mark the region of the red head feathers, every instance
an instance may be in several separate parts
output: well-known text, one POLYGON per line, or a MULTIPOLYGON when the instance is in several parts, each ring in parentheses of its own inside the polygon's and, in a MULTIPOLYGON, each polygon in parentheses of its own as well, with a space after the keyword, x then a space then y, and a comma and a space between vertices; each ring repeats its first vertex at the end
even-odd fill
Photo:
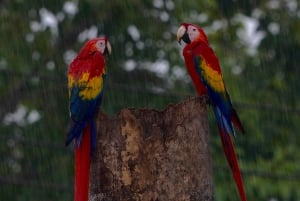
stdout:
POLYGON ((194 41, 202 41, 208 44, 208 40, 206 35, 202 28, 196 25, 188 23, 182 23, 179 29, 178 30, 177 35, 177 39, 180 44, 181 40, 182 40, 186 43, 190 43, 194 41))
POLYGON ((78 54, 77 58, 84 58, 98 51, 99 53, 100 51, 103 55, 110 54, 111 54, 111 46, 107 38, 108 37, 102 36, 104 37, 100 37, 92 39, 85 43, 84 45, 78 54))

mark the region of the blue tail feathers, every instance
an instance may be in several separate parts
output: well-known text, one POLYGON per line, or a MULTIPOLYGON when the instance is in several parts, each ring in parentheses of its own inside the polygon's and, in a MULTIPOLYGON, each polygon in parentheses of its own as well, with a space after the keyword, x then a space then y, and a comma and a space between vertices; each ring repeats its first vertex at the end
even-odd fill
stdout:
POLYGON ((80 141, 81 135, 85 126, 86 126, 86 122, 80 121, 81 122, 77 122, 71 121, 71 125, 69 130, 67 134, 67 137, 65 141, 65 145, 67 146, 71 143, 74 138, 79 139, 79 143, 80 141))
POLYGON ((76 122, 72 121, 70 128, 68 132, 67 137, 65 141, 65 145, 67 146, 74 140, 72 139, 77 139, 76 145, 77 147, 80 146, 82 135, 84 131, 85 127, 87 127, 89 123, 90 125, 91 131, 90 129, 91 139, 91 154, 93 154, 96 147, 96 131, 94 119, 89 122, 85 122, 81 121, 82 122, 76 122))
POLYGON ((226 132, 224 133, 233 134, 231 135, 235 136, 235 132, 233 128, 233 126, 231 122, 230 116, 227 116, 224 114, 222 112, 216 105, 214 108, 214 110, 217 122, 218 125, 220 129, 221 129, 226 132))

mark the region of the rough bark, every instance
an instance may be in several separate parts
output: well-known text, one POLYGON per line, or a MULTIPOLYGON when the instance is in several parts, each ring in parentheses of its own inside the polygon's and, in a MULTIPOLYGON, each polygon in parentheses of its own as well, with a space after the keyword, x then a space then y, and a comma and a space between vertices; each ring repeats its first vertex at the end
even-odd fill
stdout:
POLYGON ((209 146, 209 140, 208 123, 205 97, 200 97, 196 98, 191 98, 181 103, 174 105, 170 105, 163 111, 159 111, 148 109, 124 109, 116 117, 109 117, 103 114, 98 115, 97 122, 97 147, 91 163, 90 188, 89 201, 185 201, 209 201, 213 200, 212 184, 212 175, 211 156, 209 146))

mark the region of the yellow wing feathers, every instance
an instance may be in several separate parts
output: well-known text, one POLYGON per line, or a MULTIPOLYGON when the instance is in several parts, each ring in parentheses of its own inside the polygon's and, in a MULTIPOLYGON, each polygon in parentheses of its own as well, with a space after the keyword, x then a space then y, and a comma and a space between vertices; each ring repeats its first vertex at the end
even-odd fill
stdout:
POLYGON ((73 76, 69 75, 68 78, 69 95, 70 95, 71 89, 75 87, 78 87, 79 89, 79 94, 78 94, 82 99, 83 100, 90 100, 95 98, 101 93, 103 86, 103 78, 101 75, 93 77, 94 78, 89 78, 89 73, 87 72, 85 73, 83 73, 82 76, 78 79, 74 79, 73 76))
POLYGON ((200 63, 199 69, 200 67, 202 74, 202 75, 205 80, 215 91, 220 92, 225 92, 225 87, 223 79, 221 74, 217 71, 212 68, 205 60, 206 59, 199 59, 200 63))

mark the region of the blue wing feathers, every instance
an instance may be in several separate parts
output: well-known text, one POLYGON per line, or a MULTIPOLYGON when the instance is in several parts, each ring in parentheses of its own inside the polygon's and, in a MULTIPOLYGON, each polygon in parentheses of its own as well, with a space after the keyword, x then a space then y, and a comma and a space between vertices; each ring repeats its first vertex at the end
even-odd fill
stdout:
POLYGON ((218 106, 215 106, 214 109, 215 114, 217 122, 218 125, 221 130, 225 132, 223 133, 229 134, 233 134, 231 135, 235 136, 235 132, 232 125, 231 121, 230 116, 228 116, 222 112, 218 106))
POLYGON ((90 100, 82 100, 78 95, 79 91, 79 87, 74 87, 71 92, 71 98, 70 96, 71 104, 70 102, 71 124, 70 129, 69 129, 65 143, 66 145, 70 144, 73 139, 77 139, 78 143, 77 146, 79 146, 80 145, 81 137, 83 131, 89 122, 91 125, 91 136, 92 144, 91 142, 92 148, 91 146, 92 152, 95 148, 96 144, 96 134, 94 122, 93 117, 98 108, 101 103, 102 99, 102 93, 100 93, 98 97, 96 99, 90 100))
POLYGON ((67 139, 66 137, 65 145, 68 146, 74 138, 79 139, 81 138, 81 134, 86 125, 86 122, 85 121, 77 122, 71 121, 70 129, 69 130, 67 134, 67 139))

